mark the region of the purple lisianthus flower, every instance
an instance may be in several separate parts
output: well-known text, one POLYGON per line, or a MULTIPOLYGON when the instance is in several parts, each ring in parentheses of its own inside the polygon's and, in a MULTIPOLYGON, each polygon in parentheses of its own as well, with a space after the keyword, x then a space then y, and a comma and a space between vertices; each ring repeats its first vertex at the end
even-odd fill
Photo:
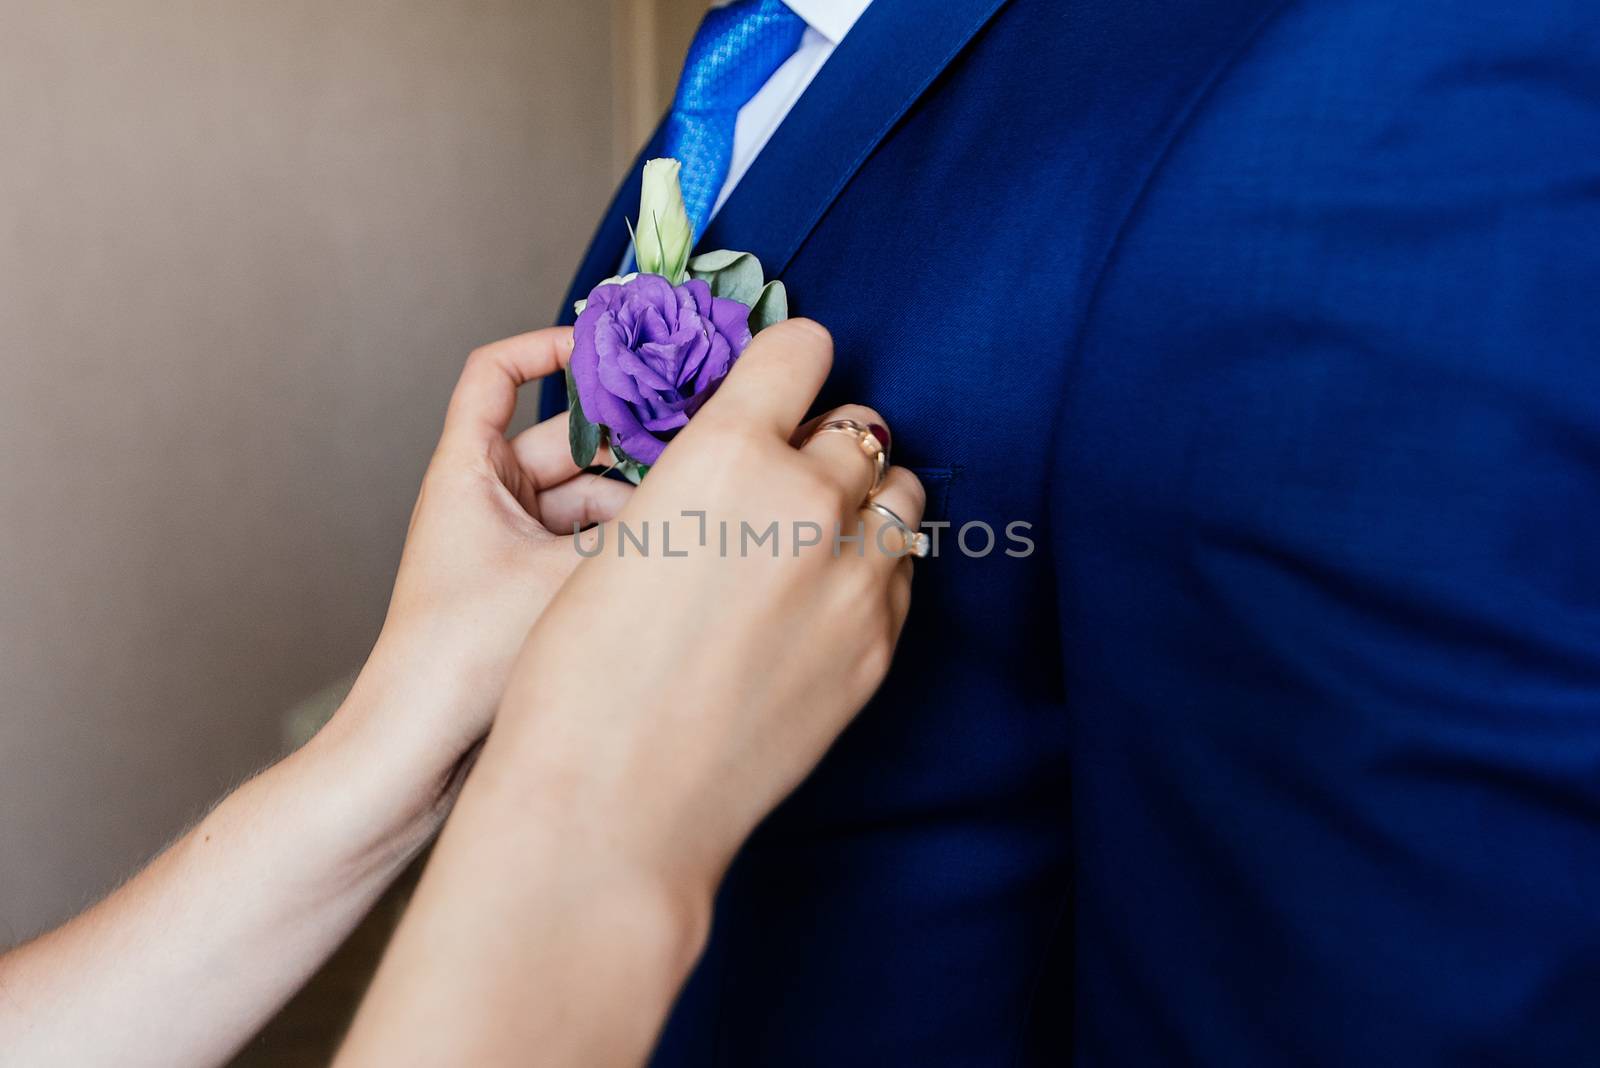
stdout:
POLYGON ((675 287, 660 275, 642 274, 624 282, 602 284, 593 290, 575 324, 575 345, 570 365, 579 400, 587 421, 608 428, 612 442, 630 458, 646 466, 655 463, 666 445, 716 389, 750 341, 749 307, 735 300, 713 297, 708 283, 693 279, 675 287))

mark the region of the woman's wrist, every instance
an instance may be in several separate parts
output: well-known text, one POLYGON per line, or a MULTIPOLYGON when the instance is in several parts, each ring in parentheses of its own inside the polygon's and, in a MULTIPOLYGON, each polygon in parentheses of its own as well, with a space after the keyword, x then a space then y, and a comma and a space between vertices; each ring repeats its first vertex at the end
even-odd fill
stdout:
POLYGON ((411 785, 385 767, 385 756, 363 745, 360 736, 334 731, 331 722, 318 736, 262 775, 256 782, 280 795, 291 806, 302 869, 317 894, 332 897, 393 879, 428 844, 443 821, 444 807, 427 802, 411 785))
POLYGON ((709 923, 712 901, 728 859, 711 843, 719 838, 710 827, 686 828, 681 797, 659 776, 660 769, 609 752, 577 751, 553 738, 509 724, 503 734, 499 728, 474 772, 474 810, 493 809, 525 830, 523 848, 531 866, 545 871, 545 858, 562 867, 574 880, 611 881, 644 901, 651 901, 675 941, 687 947, 690 959, 697 955, 709 923))
POLYGON ((400 1054, 419 1063, 457 1063, 464 1048, 486 1061, 511 1063, 536 1048, 549 1064, 637 1065, 644 1060, 666 1014, 704 945, 710 917, 710 896, 671 879, 583 819, 554 818, 541 789, 531 788, 510 768, 495 768, 501 757, 490 745, 446 828, 378 978, 337 1064, 389 1064, 400 1054), (413 1025, 403 1049, 393 1038, 397 1020, 413 1025), (442 989, 427 977, 442 970, 452 977, 442 989), (627 1011, 597 1011, 596 1006, 624 1006, 627 1011))
POLYGON ((436 835, 459 789, 462 758, 471 745, 438 724, 450 722, 450 709, 441 707, 450 697, 418 687, 409 692, 391 680, 374 678, 370 664, 330 721, 307 744, 276 767, 274 773, 292 777, 306 799, 305 811, 308 827, 325 856, 332 858, 331 874, 337 881, 358 881, 395 874, 436 835))

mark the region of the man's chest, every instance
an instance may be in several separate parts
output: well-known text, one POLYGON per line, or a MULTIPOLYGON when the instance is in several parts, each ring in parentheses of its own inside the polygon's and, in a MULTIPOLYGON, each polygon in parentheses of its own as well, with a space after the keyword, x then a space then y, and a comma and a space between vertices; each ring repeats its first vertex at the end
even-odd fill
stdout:
POLYGON ((1222 5, 1160 4, 1158 12, 1015 0, 934 83, 863 161, 782 270, 795 313, 820 319, 836 336, 837 362, 821 402, 857 401, 879 406, 895 428, 897 461, 949 480, 951 517, 1005 522, 1041 515, 1058 416, 1071 390, 1081 331, 1092 310, 1099 282, 1147 184, 1206 91, 1273 5, 1267 0, 1241 0, 1222 5), (1149 64, 1126 62, 1130 50, 1149 56, 1149 64), (1115 39, 1114 50, 1086 44, 1115 39))

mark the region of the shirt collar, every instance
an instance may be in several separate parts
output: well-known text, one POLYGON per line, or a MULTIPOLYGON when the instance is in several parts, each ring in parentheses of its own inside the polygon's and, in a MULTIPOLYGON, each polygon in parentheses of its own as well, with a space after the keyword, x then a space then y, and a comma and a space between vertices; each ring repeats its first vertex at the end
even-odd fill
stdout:
POLYGON ((798 15, 813 29, 837 46, 869 5, 872 0, 784 0, 785 4, 798 15))

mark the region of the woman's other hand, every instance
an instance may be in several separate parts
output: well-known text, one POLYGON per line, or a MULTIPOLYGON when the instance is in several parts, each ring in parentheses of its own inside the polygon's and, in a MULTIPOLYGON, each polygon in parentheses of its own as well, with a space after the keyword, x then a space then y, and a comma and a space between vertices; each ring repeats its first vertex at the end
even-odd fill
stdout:
POLYGON ((533 623, 581 559, 572 532, 610 519, 628 499, 632 486, 578 470, 570 455, 565 412, 509 438, 519 387, 560 371, 573 346, 570 328, 551 328, 493 343, 472 352, 451 398, 442 435, 421 484, 383 631, 347 702, 313 745, 344 748, 358 737, 376 789, 409 801, 392 814, 399 819, 424 814, 420 832, 431 833, 459 787, 464 759, 487 732, 514 659, 533 623))

